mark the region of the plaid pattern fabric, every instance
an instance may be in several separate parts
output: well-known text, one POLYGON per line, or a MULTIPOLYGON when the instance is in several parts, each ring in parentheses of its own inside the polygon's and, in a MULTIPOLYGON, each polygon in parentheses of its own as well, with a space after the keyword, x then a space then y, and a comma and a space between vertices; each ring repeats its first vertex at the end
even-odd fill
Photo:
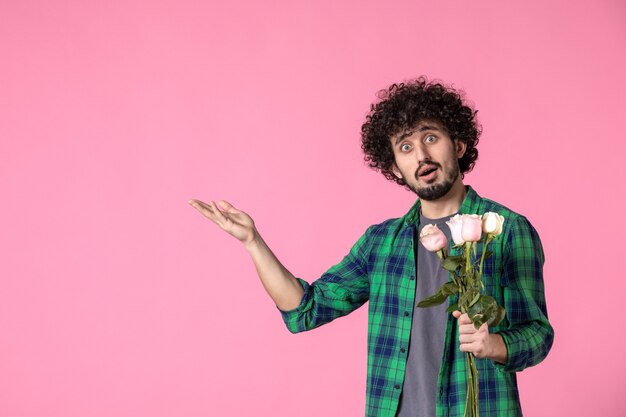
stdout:
MULTIPOLYGON (((415 304, 415 278, 416 268, 413 248, 415 231, 419 221, 419 199, 405 216, 369 227, 342 261, 328 270, 321 278, 311 284, 299 279, 305 290, 301 303, 296 309, 281 312, 288 329, 294 333, 315 328, 351 312, 369 300, 368 355, 366 417, 392 417, 396 414, 405 374, 413 311, 415 304)), ((479 396, 481 416, 522 416, 515 373, 536 364, 545 358, 553 342, 553 330, 548 320, 545 300, 542 270, 544 259, 541 243, 536 231, 526 218, 493 201, 482 198, 468 185, 466 196, 459 211, 463 214, 480 214, 490 211, 499 213, 505 217, 502 235, 488 246, 494 255, 485 262, 483 276, 486 293, 494 297, 508 311, 505 320, 491 331, 502 335, 508 350, 508 360, 505 366, 486 359, 476 359, 479 375, 479 396)), ((450 315, 447 322, 442 365, 439 373, 436 403, 437 417, 454 417, 463 415, 466 395, 466 379, 465 354, 459 350, 457 321, 450 315)))

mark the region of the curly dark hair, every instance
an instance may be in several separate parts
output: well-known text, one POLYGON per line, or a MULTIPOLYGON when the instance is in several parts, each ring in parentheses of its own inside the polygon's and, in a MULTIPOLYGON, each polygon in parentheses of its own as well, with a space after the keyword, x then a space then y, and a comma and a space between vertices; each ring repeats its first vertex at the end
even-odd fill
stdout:
POLYGON ((361 129, 361 145, 366 163, 372 168, 382 173, 386 178, 404 186, 408 185, 405 181, 396 177, 392 170, 394 155, 390 138, 407 129, 411 129, 423 120, 441 123, 450 138, 462 140, 467 146, 464 156, 458 160, 461 175, 471 171, 478 157, 477 146, 482 129, 476 118, 476 111, 468 104, 463 103, 464 93, 439 82, 429 81, 423 76, 415 80, 392 85, 376 94, 380 101, 371 105, 371 109, 361 129))

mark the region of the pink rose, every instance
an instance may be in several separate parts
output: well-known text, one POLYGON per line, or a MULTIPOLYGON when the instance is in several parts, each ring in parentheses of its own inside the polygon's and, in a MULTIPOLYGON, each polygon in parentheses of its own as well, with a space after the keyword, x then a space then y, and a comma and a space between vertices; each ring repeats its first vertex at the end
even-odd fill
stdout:
POLYGON ((474 214, 464 214, 462 221, 462 237, 465 242, 475 242, 480 241, 482 233, 482 219, 480 215, 474 214))
POLYGON ((446 247, 448 242, 445 235, 435 224, 429 224, 424 226, 421 232, 419 237, 420 241, 427 250, 435 252, 440 250, 446 247))
POLYGON ((451 232, 452 239, 456 245, 461 245, 465 242, 462 236, 462 225, 463 223, 461 215, 457 214, 457 215, 453 216, 450 220, 446 222, 451 232))

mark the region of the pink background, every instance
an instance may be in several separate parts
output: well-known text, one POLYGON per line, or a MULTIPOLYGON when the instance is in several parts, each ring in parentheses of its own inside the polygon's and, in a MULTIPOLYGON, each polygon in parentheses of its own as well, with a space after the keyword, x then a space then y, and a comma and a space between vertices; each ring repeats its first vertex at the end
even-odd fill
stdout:
POLYGON ((187 205, 188 198, 228 199, 253 215, 261 232, 287 266, 297 275, 312 281, 343 256, 368 225, 405 213, 414 197, 363 165, 358 132, 376 92, 393 82, 425 74, 459 86, 476 105, 484 128, 476 170, 465 178, 478 192, 526 215, 541 233, 546 253, 545 280, 550 317, 557 332, 553 350, 545 362, 518 375, 525 416, 620 416, 626 414, 623 300, 626 289, 623 264, 624 120, 626 108, 626 7, 622 1, 454 1, 428 2, 332 1, 214 2, 188 1, 4 1, 0 3, 0 407, 1 417, 200 416, 363 416, 366 358, 366 308, 308 334, 290 335, 261 286, 244 249, 187 205))

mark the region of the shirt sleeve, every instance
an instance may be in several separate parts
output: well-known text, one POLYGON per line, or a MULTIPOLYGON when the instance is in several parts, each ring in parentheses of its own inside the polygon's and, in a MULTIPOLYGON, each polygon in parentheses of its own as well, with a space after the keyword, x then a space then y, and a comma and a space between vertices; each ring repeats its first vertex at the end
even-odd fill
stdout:
POLYGON ((313 329, 329 322, 337 318, 348 314, 364 304, 369 298, 369 281, 367 263, 369 248, 370 233, 373 227, 372 225, 355 244, 341 262, 333 266, 317 280, 310 284, 305 280, 298 278, 304 290, 304 295, 298 307, 288 311, 281 310, 282 317, 289 331, 295 333, 313 329))
POLYGON ((547 355, 553 343, 554 331, 548 320, 544 289, 543 273, 544 255, 542 245, 537 232, 525 217, 521 216, 512 220, 513 224, 506 238, 502 281, 504 288, 504 304, 509 325, 506 329, 498 332, 503 338, 507 348, 508 358, 506 365, 495 363, 497 367, 506 372, 517 372, 541 362, 547 355))

